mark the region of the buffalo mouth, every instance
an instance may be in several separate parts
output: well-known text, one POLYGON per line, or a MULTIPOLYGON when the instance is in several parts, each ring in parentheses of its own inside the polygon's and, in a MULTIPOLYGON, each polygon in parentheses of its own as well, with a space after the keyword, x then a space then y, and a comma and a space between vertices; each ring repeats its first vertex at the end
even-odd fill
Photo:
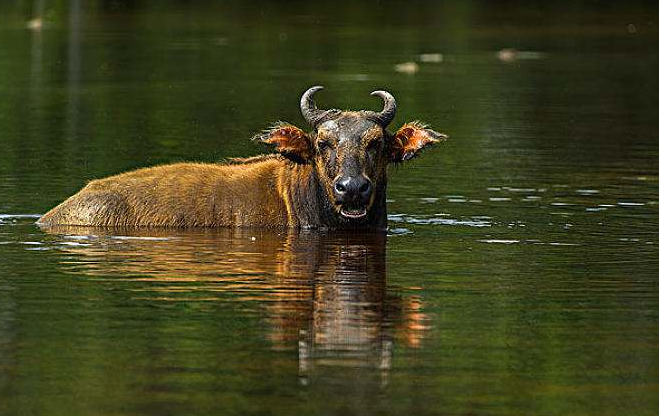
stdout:
POLYGON ((340 209, 340 213, 342 217, 349 219, 360 219, 366 216, 367 212, 366 208, 355 208, 341 207, 340 209))

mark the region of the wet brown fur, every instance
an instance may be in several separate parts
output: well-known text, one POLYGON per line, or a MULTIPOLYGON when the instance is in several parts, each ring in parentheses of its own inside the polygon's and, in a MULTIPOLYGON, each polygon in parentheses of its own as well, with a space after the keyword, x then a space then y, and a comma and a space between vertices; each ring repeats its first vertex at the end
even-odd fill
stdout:
MULTIPOLYGON (((90 182, 85 188, 45 214, 38 222, 42 225, 131 226, 223 227, 242 226, 274 227, 311 225, 309 215, 294 215, 310 211, 308 207, 300 207, 295 196, 305 194, 299 187, 309 182, 311 166, 296 164, 278 155, 266 155, 253 158, 232 161, 228 164, 183 163, 146 168, 90 182)), ((314 202, 302 200, 305 205, 314 202)))

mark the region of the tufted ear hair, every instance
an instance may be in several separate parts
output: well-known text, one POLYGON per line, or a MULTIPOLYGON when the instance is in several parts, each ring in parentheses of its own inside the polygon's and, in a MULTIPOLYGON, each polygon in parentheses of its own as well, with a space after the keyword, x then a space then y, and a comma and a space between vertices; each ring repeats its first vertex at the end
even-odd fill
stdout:
POLYGON ((403 125, 396 133, 392 139, 390 145, 390 161, 396 163, 402 162, 413 158, 419 154, 421 150, 428 146, 436 144, 447 139, 448 136, 430 129, 426 126, 417 121, 414 121, 403 125))
POLYGON ((289 159, 298 163, 305 163, 309 161, 312 155, 312 146, 309 136, 303 131, 297 127, 287 123, 279 122, 263 132, 255 136, 254 139, 267 144, 275 145, 278 152, 289 159))

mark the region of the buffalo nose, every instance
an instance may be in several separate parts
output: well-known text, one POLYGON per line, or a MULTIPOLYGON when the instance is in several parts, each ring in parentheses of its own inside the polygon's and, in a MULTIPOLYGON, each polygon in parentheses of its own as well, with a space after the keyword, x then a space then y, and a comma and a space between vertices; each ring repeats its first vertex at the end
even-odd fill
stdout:
POLYGON ((334 186, 335 194, 342 203, 344 198, 352 202, 359 202, 363 203, 367 202, 371 194, 372 188, 371 181, 364 176, 357 176, 353 177, 340 177, 335 180, 334 186))

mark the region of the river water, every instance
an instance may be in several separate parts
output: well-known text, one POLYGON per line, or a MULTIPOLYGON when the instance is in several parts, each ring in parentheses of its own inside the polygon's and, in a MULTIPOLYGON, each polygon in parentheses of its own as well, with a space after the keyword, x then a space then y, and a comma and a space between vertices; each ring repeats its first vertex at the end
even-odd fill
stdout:
POLYGON ((396 2, 349 6, 269 2, 209 6, 192 2, 33 2, 13 1, 0 4, 0 415, 289 415, 294 414, 357 415, 655 415, 659 406, 659 35, 656 7, 646 4, 592 6, 586 2, 545 5, 525 9, 514 3, 413 3, 401 10, 396 2), (316 83, 327 86, 317 97, 319 106, 377 110, 381 104, 367 93, 382 88, 395 94, 400 109, 392 128, 409 120, 422 119, 452 138, 408 164, 391 169, 388 195, 389 227, 387 235, 255 230, 153 230, 66 228, 40 230, 33 221, 91 180, 143 166, 186 160, 212 162, 266 151, 248 138, 278 119, 304 126, 298 108, 299 94, 316 83), (42 6, 43 20, 31 20, 42 6))

